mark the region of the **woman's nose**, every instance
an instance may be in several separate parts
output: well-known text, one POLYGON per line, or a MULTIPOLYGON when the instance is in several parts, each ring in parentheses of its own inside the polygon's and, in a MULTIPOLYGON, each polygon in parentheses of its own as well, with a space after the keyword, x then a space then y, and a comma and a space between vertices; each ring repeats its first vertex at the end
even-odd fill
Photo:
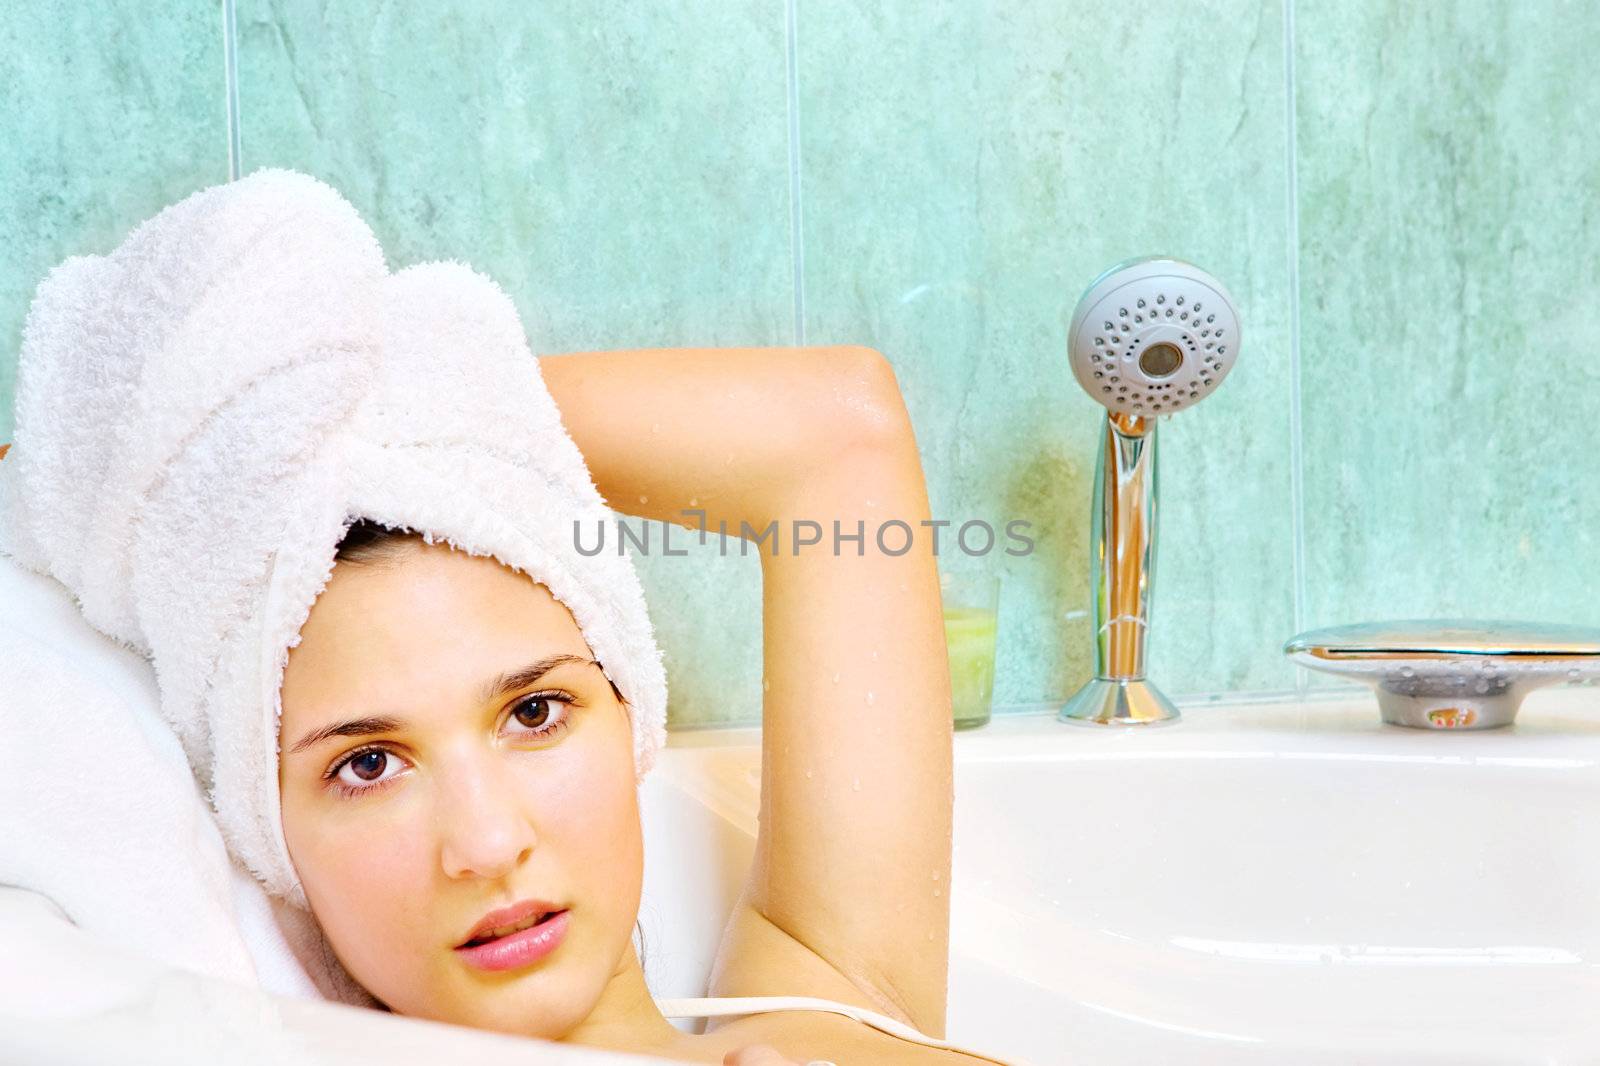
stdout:
POLYGON ((451 770, 436 811, 441 848, 441 861, 445 874, 456 879, 472 876, 494 879, 506 875, 527 859, 538 840, 515 780, 497 759, 490 758, 451 770))

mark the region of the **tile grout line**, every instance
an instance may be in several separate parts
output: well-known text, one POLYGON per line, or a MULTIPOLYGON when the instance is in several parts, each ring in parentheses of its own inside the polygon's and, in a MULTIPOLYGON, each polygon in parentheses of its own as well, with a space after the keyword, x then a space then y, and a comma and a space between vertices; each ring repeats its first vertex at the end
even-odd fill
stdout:
MULTIPOLYGON (((1290 340, 1290 459, 1293 563, 1292 619, 1295 633, 1304 632, 1307 600, 1305 535, 1303 415, 1303 393, 1301 375, 1301 325, 1299 263, 1300 249, 1298 203, 1297 134, 1297 103, 1295 57, 1295 0, 1283 0, 1285 101, 1286 107, 1287 256, 1290 340)), ((1309 684, 1306 668, 1296 665, 1296 690, 1303 699, 1309 684)))
POLYGON ((240 179, 241 156, 237 64, 237 40, 235 0, 221 0, 224 68, 225 105, 228 160, 228 177, 231 182, 240 179))
POLYGON ((805 346, 805 311, 803 209, 801 175, 800 108, 798 80, 798 0, 786 0, 786 61, 790 219, 793 283, 794 344, 805 346))

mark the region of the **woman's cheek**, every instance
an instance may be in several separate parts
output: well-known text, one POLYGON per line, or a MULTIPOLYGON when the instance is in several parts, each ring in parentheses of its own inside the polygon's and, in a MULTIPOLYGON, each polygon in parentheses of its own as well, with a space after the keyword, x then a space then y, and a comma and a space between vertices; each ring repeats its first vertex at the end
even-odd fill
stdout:
POLYGON ((546 799, 536 806, 544 812, 534 818, 540 843, 558 853, 560 867, 573 872, 588 871, 601 876, 584 875, 589 881, 612 886, 627 885, 630 878, 642 878, 641 833, 631 751, 625 739, 619 743, 614 740, 598 752, 585 752, 585 757, 565 760, 554 775, 541 774, 537 785, 530 782, 546 799), (619 750, 627 754, 625 759, 616 757, 619 750))
POLYGON ((341 962, 356 980, 401 1014, 420 1009, 417 997, 425 992, 422 972, 429 954, 445 952, 449 931, 432 927, 427 903, 439 887, 428 858, 433 852, 428 824, 413 810, 375 810, 343 813, 326 821, 316 838, 312 878, 303 880, 314 913, 341 962))
POLYGON ((327 811, 293 853, 302 881, 326 930, 348 934, 337 938, 347 945, 363 933, 385 932, 404 919, 403 910, 436 886, 429 873, 430 833, 418 803, 340 800, 353 809, 327 811))

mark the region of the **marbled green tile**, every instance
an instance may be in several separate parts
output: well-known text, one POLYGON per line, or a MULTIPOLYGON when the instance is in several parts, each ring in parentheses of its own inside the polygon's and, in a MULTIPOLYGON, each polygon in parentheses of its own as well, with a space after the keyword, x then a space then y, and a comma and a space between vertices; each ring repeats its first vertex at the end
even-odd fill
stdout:
POLYGON ((935 518, 1033 521, 1037 548, 1028 556, 945 557, 1000 569, 1004 582, 996 702, 1013 704, 1064 699, 1091 670, 1087 580, 1091 484, 1102 411, 1072 379, 1065 354, 1067 324, 1080 294, 1101 269, 1132 256, 1163 253, 1190 260, 1219 275, 1242 305, 1244 343, 1238 368, 1216 395, 1162 425, 1162 543, 1154 585, 1152 676, 1172 694, 1289 686, 1293 679, 1277 649, 1292 627, 1286 137, 1280 4, 1253 0, 1204 4, 1064 5, 1036 0, 999 5, 964 0, 885 6, 857 0, 801 0, 799 36, 807 341, 871 343, 891 358, 907 397, 928 474, 935 518))
MULTIPOLYGON (((425 259, 460 258, 497 279, 518 305, 536 353, 606 348, 788 344, 794 342, 783 9, 771 4, 654 4, 602 12, 582 2, 400 5, 374 0, 333 4, 239 0, 243 170, 274 164, 310 172, 338 187, 372 224, 395 269, 425 259)), ((640 556, 638 562, 668 663, 673 723, 750 718, 759 713, 761 665, 760 570, 756 558, 721 560, 713 540, 687 557, 640 556)))
POLYGON ((328 4, 240 0, 239 16, 244 169, 267 165, 296 166, 336 184, 372 220, 394 267, 429 258, 460 257, 495 275, 537 324, 538 340, 548 351, 607 346, 786 343, 792 338, 783 18, 765 5, 660 4, 602 17, 590 4, 489 2, 460 5, 397 5, 377 0, 328 4))
POLYGON ((1414 616, 1520 617, 1600 623, 1592 598, 1600 585, 1600 430, 1600 140, 1592 131, 1600 86, 1586 74, 1600 45, 1600 23, 1587 3, 1481 1, 1446 5, 1364 4, 1301 8, 1296 31, 1309 625, 1414 616))
MULTIPOLYGON (((636 558, 669 677, 670 724, 676 727, 760 722, 762 703, 762 596, 760 559, 754 552, 740 557, 741 541, 732 536, 721 542, 712 531, 701 544, 695 531, 674 527, 671 533, 671 551, 687 550, 685 557, 661 555, 660 527, 651 530, 653 555, 636 558)), ((639 519, 627 519, 638 529, 639 519)))
POLYGON ((6 234, 6 253, 0 265, 0 442, 11 439, 14 377, 26 311, 38 283, 53 266, 71 255, 109 253, 139 222, 194 191, 227 178, 227 144, 220 10, 215 0, 80 2, 57 0, 0 6, 0 233, 6 234))

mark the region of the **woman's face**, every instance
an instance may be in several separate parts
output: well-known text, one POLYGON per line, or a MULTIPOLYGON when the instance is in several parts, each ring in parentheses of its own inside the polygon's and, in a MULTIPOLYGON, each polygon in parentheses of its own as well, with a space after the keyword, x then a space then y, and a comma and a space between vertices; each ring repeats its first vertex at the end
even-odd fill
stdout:
POLYGON ((628 949, 642 886, 642 851, 629 718, 568 611, 545 587, 487 557, 409 540, 391 561, 337 564, 291 651, 283 678, 279 773, 285 841, 313 911, 345 969, 397 1013, 557 1040, 588 1015, 628 949), (472 965, 458 948, 487 913, 532 898, 567 908, 565 936, 550 954, 515 969, 491 972, 472 965), (299 747, 304 737, 342 723, 377 716, 394 720, 372 735, 336 735, 299 747), (497 692, 501 679, 556 655, 576 658, 497 692))

